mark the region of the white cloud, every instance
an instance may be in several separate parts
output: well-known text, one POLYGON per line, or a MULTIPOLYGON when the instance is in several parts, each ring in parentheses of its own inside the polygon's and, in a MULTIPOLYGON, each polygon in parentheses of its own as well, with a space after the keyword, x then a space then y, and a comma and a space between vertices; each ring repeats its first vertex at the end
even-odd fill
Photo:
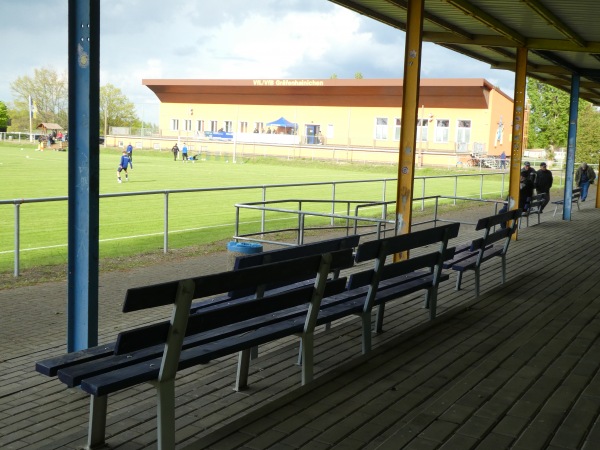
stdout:
MULTIPOLYGON (((250 3, 245 0, 231 0, 191 2, 184 0, 107 0, 101 2, 101 84, 111 83, 121 89, 139 109, 144 105, 157 105, 158 101, 152 92, 141 84, 143 78, 327 78, 335 72, 339 78, 352 78, 356 72, 361 72, 365 78, 401 78, 403 74, 404 33, 323 0, 288 0, 283 8, 278 0, 256 0, 250 3)), ((10 84, 21 76, 32 76, 35 68, 51 67, 61 72, 67 68, 67 16, 68 2, 64 0, 3 0, 0 4, 0 39, 11 46, 10 51, 4 52, 0 72, 0 100, 11 102, 10 84)), ((485 78, 512 96, 514 73, 504 71, 493 71, 487 65, 431 44, 423 44, 422 78, 461 77, 485 78)))

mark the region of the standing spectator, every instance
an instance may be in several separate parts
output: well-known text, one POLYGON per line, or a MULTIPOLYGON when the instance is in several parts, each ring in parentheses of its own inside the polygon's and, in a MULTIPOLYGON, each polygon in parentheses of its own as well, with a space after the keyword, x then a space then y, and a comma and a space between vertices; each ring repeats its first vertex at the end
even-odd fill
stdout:
POLYGON ((540 211, 542 212, 550 200, 550 190, 553 184, 553 175, 551 171, 547 169, 547 166, 545 162, 540 163, 540 168, 537 172, 536 180, 536 184, 535 186, 537 194, 544 194, 544 198, 543 202, 540 207, 540 211))
POLYGON ((178 160, 177 159, 177 156, 179 152, 179 149, 177 143, 174 143, 176 144, 172 147, 172 151, 174 156, 174 161, 178 160))
MULTIPOLYGON (((530 177, 530 174, 526 170, 522 170, 520 174, 520 186, 518 202, 518 208, 524 212, 528 210, 531 198, 533 195, 534 186, 533 182, 530 177)), ((508 211, 511 201, 509 196, 505 205, 497 213, 503 213, 508 211)), ((506 223, 501 224, 501 228, 506 228, 506 223)))
POLYGON ((581 165, 576 172, 575 177, 576 185, 581 188, 581 201, 584 202, 587 197, 589 186, 595 181, 596 175, 592 167, 589 167, 584 161, 581 165))
MULTIPOLYGON (((132 156, 133 148, 130 142, 126 149, 127 155, 129 157, 130 163, 133 163, 132 162, 132 156)), ((131 168, 132 168, 132 164, 131 164, 131 168)))
POLYGON ((182 161, 188 162, 188 148, 186 144, 187 143, 184 143, 182 149, 182 161))
POLYGON ((503 151, 500 155, 500 169, 506 169, 506 153, 503 151))
POLYGON ((126 181, 128 181, 128 167, 131 163, 126 150, 123 150, 120 162, 117 171, 118 184, 122 182, 121 175, 121 171, 125 171, 126 181))

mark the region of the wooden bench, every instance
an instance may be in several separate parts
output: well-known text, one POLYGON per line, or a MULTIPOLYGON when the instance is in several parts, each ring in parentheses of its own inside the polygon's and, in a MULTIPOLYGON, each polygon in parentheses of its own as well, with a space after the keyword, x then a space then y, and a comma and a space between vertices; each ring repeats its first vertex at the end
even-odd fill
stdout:
POLYGON ((529 199, 527 211, 523 211, 520 218, 519 223, 519 227, 521 227, 524 219, 526 219, 526 224, 529 228, 529 217, 532 215, 537 215, 537 223, 539 226, 540 222, 541 208, 544 203, 545 198, 545 194, 541 193, 533 196, 529 199))
POLYGON ((475 228, 478 231, 483 229, 483 237, 473 240, 470 244, 459 246, 459 252, 455 254, 453 258, 444 262, 444 268, 448 268, 457 271, 456 290, 460 290, 463 273, 472 269, 475 274, 475 295, 478 297, 480 293, 480 270, 483 263, 495 257, 500 257, 502 266, 501 283, 503 284, 506 279, 506 257, 512 235, 515 233, 518 222, 521 215, 521 209, 506 212, 480 219, 478 221, 475 228), (496 229, 496 227, 506 224, 507 222, 511 222, 510 226, 503 228, 496 229), (494 245, 497 241, 505 240, 502 246, 494 245))
POLYGON ((254 267, 128 290, 123 309, 125 313, 173 304, 173 313, 170 320, 143 326, 119 333, 116 343, 72 353, 36 363, 36 370, 44 375, 56 376, 69 387, 79 387, 91 396, 90 417, 88 436, 88 448, 104 445, 108 395, 148 381, 157 388, 158 449, 173 449, 175 444, 175 378, 177 371, 209 362, 214 359, 239 352, 236 389, 247 388, 251 347, 295 334, 300 335, 302 340, 302 385, 313 378, 313 336, 322 298, 344 291, 347 279, 327 279, 330 271, 351 267, 353 262, 352 249, 339 251, 254 267), (242 290, 252 287, 257 296, 194 310, 191 300, 222 294, 231 290, 242 290), (267 286, 277 281, 299 276, 315 279, 313 284, 270 295, 261 295, 267 286))
MULTIPOLYGON (((234 265, 234 270, 257 266, 269 263, 273 263, 307 256, 318 255, 325 253, 351 248, 353 249, 357 247, 360 239, 360 235, 351 235, 309 243, 296 246, 262 252, 254 254, 240 256, 236 257, 234 265)), ((252 292, 236 291, 231 291, 227 294, 229 298, 238 298, 247 295, 252 292)), ((280 288, 289 285, 289 279, 284 282, 277 282, 267 287, 267 290, 280 288)), ((300 283, 308 281, 297 276, 295 282, 300 283)), ((332 276, 336 277, 339 276, 339 270, 332 276)))
MULTIPOLYGON (((574 202, 577 206, 578 211, 580 210, 580 206, 579 203, 582 189, 580 188, 574 188, 572 192, 572 196, 571 201, 573 205, 574 202)), ((555 216, 558 210, 559 206, 564 206, 564 200, 559 200, 557 201, 552 201, 551 203, 556 205, 554 210, 553 217, 555 216)))
POLYGON ((437 294, 439 283, 450 278, 447 274, 442 272, 443 261, 454 253, 454 249, 448 249, 448 241, 458 235, 460 224, 454 223, 439 227, 367 242, 360 244, 356 252, 355 263, 373 262, 372 267, 353 273, 349 278, 347 291, 332 297, 324 298, 316 324, 327 323, 353 314, 360 316, 362 321, 362 354, 368 353, 371 348, 371 334, 373 330, 378 333, 382 331, 385 307, 385 303, 422 290, 426 291, 424 306, 429 309, 430 320, 436 317, 437 294), (417 249, 423 250, 419 255, 393 263, 391 256, 399 253, 413 251, 417 249), (378 308, 374 327, 371 325, 373 308, 378 308))

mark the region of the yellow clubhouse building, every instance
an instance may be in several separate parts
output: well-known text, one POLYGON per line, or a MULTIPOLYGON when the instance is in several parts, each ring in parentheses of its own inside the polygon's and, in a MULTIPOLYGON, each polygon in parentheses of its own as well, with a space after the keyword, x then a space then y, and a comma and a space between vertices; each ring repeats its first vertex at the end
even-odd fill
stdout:
MULTIPOLYGON (((141 82, 155 93, 160 101, 159 126, 161 134, 152 137, 154 142, 137 143, 137 147, 171 148, 171 141, 186 142, 192 149, 251 155, 285 156, 397 163, 402 109, 403 79, 289 79, 211 80, 146 79, 141 82)), ((419 116, 417 128, 418 164, 447 165, 469 160, 471 154, 482 156, 510 155, 513 103, 510 97, 484 79, 478 78, 460 79, 421 79, 419 116)))

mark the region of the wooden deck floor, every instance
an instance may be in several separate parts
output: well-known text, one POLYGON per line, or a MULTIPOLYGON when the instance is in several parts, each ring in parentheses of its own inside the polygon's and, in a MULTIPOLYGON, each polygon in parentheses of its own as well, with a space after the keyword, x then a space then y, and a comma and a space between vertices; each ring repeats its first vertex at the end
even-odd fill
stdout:
MULTIPOLYGON (((299 389, 300 372, 295 363, 298 343, 292 338, 261 349, 261 355, 252 365, 249 390, 240 394, 233 391, 236 358, 224 358, 208 365, 183 371, 177 379, 177 448, 201 449, 326 448, 410 448, 471 449, 600 448, 600 278, 598 274, 600 259, 600 211, 588 205, 566 222, 545 213, 541 225, 519 230, 519 240, 511 244, 508 267, 509 282, 500 287, 500 266, 495 260, 482 271, 482 297, 473 299, 473 275, 465 275, 462 291, 454 291, 454 274, 439 292, 438 320, 429 323, 419 294, 397 302, 387 309, 384 333, 373 338, 374 351, 369 359, 360 357, 360 326, 356 320, 344 320, 316 337, 315 382, 299 389)), ((36 360, 64 352, 66 288, 61 282, 0 292, 0 448, 70 449, 82 447, 87 432, 88 396, 34 372, 36 360)), ((110 397, 107 432, 109 448, 124 449, 156 448, 155 401, 151 386, 141 386, 110 397)), ((160 275, 147 269, 101 277, 101 342, 110 340, 128 324, 118 311, 126 287, 198 273, 199 266, 184 269, 175 265, 156 268, 160 275)), ((221 255, 203 263, 217 271, 226 263, 221 255)), ((153 320, 153 316, 141 315, 133 319, 137 324, 153 320)))

